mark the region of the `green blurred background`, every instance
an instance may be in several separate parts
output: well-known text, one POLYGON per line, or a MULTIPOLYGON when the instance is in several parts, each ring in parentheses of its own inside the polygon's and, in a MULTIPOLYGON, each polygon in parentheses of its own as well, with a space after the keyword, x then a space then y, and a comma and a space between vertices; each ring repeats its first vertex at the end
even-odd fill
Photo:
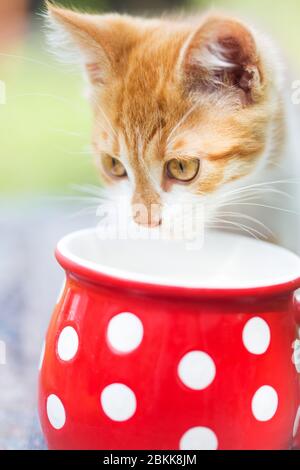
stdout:
MULTIPOLYGON (((0 196, 18 196, 44 194, 65 194, 72 184, 93 183, 97 182, 97 177, 93 167, 89 144, 90 140, 90 113, 83 95, 83 83, 79 72, 57 62, 48 51, 43 34, 43 19, 37 14, 43 10, 43 2, 24 0, 0 0, 0 80, 5 83, 6 91, 5 103, 0 104, 0 196)), ((147 1, 129 0, 73 0, 58 2, 67 6, 71 4, 84 10, 103 11, 111 10, 153 14, 160 10, 191 8, 200 10, 211 6, 238 13, 272 35, 278 43, 297 74, 300 67, 300 2, 296 0, 287 0, 283 2, 268 0, 217 0, 213 2, 202 0, 151 0, 147 1)))

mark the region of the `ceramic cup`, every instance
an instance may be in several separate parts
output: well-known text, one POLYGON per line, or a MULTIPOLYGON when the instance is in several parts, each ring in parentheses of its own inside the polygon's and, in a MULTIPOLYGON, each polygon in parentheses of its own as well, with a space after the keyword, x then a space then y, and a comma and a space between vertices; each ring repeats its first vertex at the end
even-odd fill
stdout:
POLYGON ((299 384, 300 358, 298 332, 299 310, 294 291, 300 287, 300 260, 296 255, 275 245, 238 235, 211 232, 205 238, 202 249, 188 251, 184 243, 140 240, 101 240, 93 228, 66 235, 58 244, 55 257, 66 272, 66 282, 51 319, 40 361, 39 388, 39 415, 49 449, 287 449, 298 445, 298 427, 300 416, 300 393, 299 384))

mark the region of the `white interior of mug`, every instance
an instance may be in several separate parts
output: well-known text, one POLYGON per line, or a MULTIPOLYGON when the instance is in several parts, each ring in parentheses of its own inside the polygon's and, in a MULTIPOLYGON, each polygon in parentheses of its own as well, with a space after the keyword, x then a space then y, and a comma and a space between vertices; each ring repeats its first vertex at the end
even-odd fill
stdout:
POLYGON ((227 288, 235 289, 244 288, 252 288, 282 284, 290 282, 300 278, 300 257, 285 249, 263 241, 240 235, 215 231, 206 232, 202 246, 191 250, 185 241, 142 240, 102 240, 96 229, 87 229, 72 233, 63 238, 58 244, 58 251, 65 257, 79 265, 104 274, 119 278, 162 285, 198 288, 220 289, 227 288))

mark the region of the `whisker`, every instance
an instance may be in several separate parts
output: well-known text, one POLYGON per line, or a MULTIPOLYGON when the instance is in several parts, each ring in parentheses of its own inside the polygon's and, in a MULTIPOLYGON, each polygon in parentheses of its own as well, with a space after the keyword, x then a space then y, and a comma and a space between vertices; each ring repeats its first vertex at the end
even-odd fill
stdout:
POLYGON ((229 224, 239 228, 244 231, 248 233, 250 235, 256 238, 258 238, 255 234, 262 238, 267 239, 266 235, 263 234, 256 229, 255 229, 244 224, 226 220, 227 219, 223 219, 216 217, 216 220, 226 224, 229 224))
POLYGON ((106 122, 115 136, 118 138, 118 134, 116 130, 114 128, 110 121, 110 120, 104 111, 101 105, 100 105, 98 101, 96 104, 98 110, 100 111, 106 122))
POLYGON ((268 160, 268 164, 269 163, 275 167, 281 169, 282 169, 284 168, 285 167, 277 162, 271 161, 273 160, 268 160))
POLYGON ((108 199, 108 197, 106 191, 102 188, 95 185, 89 184, 83 185, 73 184, 72 183, 71 188, 80 192, 90 194, 99 198, 100 199, 108 199))
MULTIPOLYGON (((240 233, 241 231, 245 231, 242 228, 238 227, 225 225, 219 224, 212 224, 206 226, 210 229, 213 229, 224 230, 232 232, 232 231, 240 233)), ((253 234, 249 234, 256 239, 259 239, 253 234)))
POLYGON ((72 185, 71 183, 71 188, 77 190, 85 192, 88 191, 93 191, 98 193, 102 192, 103 188, 93 184, 89 183, 87 183, 83 185, 75 183, 73 183, 72 185))
POLYGON ((86 207, 81 209, 78 211, 74 213, 69 215, 69 218, 73 218, 85 215, 93 214, 96 215, 97 210, 99 206, 100 205, 96 205, 94 206, 86 207))
POLYGON ((85 155, 92 156, 92 150, 88 151, 87 150, 83 151, 70 151, 66 150, 63 148, 59 148, 60 152, 65 154, 68 155, 85 155))
POLYGON ((50 68, 54 70, 59 70, 58 67, 56 67, 45 62, 43 62, 34 58, 12 54, 2 53, 1 51, 0 56, 3 57, 11 58, 15 59, 20 60, 20 59, 27 62, 34 63, 40 65, 42 65, 48 68, 50 68))
POLYGON ((295 211, 278 207, 264 204, 255 203, 239 202, 234 202, 236 203, 225 204, 222 206, 238 205, 255 206, 272 209, 275 210, 281 211, 286 213, 290 213, 295 215, 299 215, 300 213, 295 211))
POLYGON ((76 137, 81 137, 85 134, 75 131, 69 131, 64 129, 56 128, 50 128, 49 130, 59 133, 76 137))
POLYGON ((274 236, 274 234, 272 230, 267 227, 264 223, 257 219, 247 214, 245 214, 237 212, 221 212, 221 214, 219 215, 226 216, 240 218, 244 218, 257 224, 266 230, 270 235, 274 236))
POLYGON ((174 127, 169 134, 166 142, 167 146, 172 144, 173 140, 171 142, 171 137, 173 136, 176 131, 190 115, 198 105, 199 104, 199 100, 197 100, 187 111, 182 117, 179 121, 174 127))
POLYGON ((257 183, 249 185, 234 189, 223 194, 218 195, 218 197, 226 197, 231 194, 234 194, 243 192, 246 190, 254 188, 259 188, 265 186, 276 184, 299 184, 300 180, 294 179, 289 179, 287 180, 277 180, 265 182, 257 183))
POLYGON ((27 92, 29 93, 23 93, 12 95, 10 96, 10 100, 21 97, 35 97, 48 98, 52 98, 65 104, 67 104, 77 112, 79 111, 79 108, 66 98, 62 96, 45 93, 31 92, 27 92))
POLYGON ((59 199, 66 201, 83 202, 96 202, 103 203, 101 202, 105 199, 104 198, 88 196, 64 196, 59 199))
POLYGON ((241 195, 249 196, 254 197, 258 197, 262 194, 266 194, 268 193, 273 194, 277 194, 281 196, 286 197, 290 199, 294 199, 294 196, 284 191, 276 189, 277 188, 252 188, 248 189, 244 189, 234 194, 232 198, 228 198, 229 201, 233 200, 233 201, 237 199, 241 195))

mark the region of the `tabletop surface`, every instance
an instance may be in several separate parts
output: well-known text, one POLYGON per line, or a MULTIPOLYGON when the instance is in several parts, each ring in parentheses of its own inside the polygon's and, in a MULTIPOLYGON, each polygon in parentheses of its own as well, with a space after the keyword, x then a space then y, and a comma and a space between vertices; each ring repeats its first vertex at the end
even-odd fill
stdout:
POLYGON ((59 238, 71 231, 93 225, 95 219, 88 216, 74 216, 79 209, 73 205, 53 203, 48 201, 33 200, 12 203, 7 201, 1 201, 0 232, 0 343, 2 351, 0 361, 0 449, 47 449, 40 429, 37 413, 37 382, 39 357, 45 332, 65 274, 54 259, 53 251, 59 238))

